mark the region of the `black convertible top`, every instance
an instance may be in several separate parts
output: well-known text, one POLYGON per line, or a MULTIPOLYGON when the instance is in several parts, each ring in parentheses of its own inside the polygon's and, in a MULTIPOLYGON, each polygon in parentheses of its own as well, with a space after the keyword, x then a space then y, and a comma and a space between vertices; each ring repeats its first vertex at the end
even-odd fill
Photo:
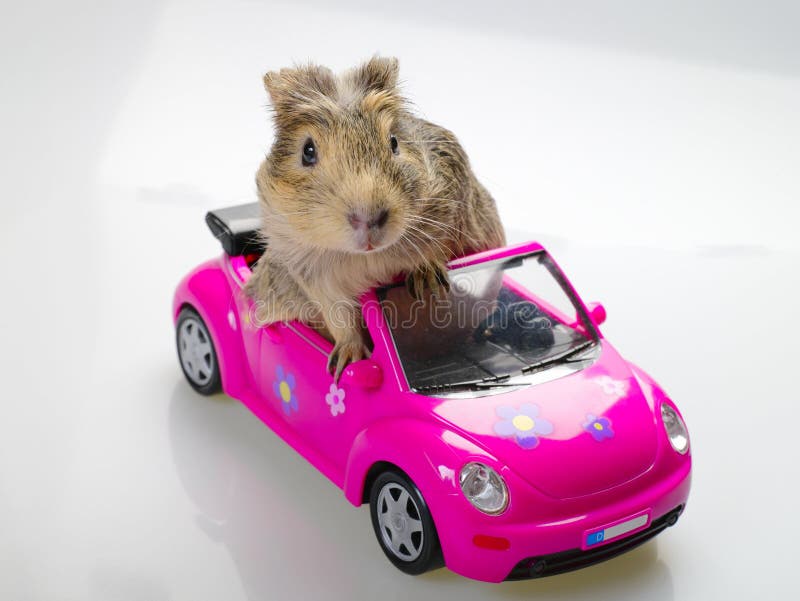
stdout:
POLYGON ((256 253, 260 254, 264 252, 265 245, 259 234, 261 220, 258 202, 253 202, 209 211, 206 215, 205 220, 212 233, 220 242, 226 253, 231 256, 235 256, 256 253))

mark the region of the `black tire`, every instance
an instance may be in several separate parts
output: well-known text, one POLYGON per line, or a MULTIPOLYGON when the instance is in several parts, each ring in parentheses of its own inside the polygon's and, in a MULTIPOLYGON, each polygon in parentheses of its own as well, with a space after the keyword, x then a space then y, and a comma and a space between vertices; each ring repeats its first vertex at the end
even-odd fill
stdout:
POLYGON ((407 574, 416 575, 444 566, 443 555, 434 523, 427 505, 418 489, 406 475, 399 471, 387 470, 379 475, 373 483, 370 492, 370 513, 375 534, 379 544, 389 560, 399 569, 407 574), (392 528, 381 524, 380 513, 388 517, 391 513, 386 497, 381 495, 384 490, 397 503, 401 495, 394 496, 402 489, 408 494, 408 500, 403 508, 409 521, 405 522, 400 514, 398 526, 392 535, 392 528), (421 531, 410 534, 411 550, 402 543, 399 553, 393 549, 390 541, 400 532, 402 525, 409 523, 409 528, 413 528, 412 520, 418 520, 421 524, 421 531))
POLYGON ((213 340, 206 325, 198 313, 192 308, 187 306, 180 311, 176 325, 176 344, 180 366, 190 386, 197 392, 203 395, 210 395, 220 392, 222 388, 218 359, 213 340), (196 336, 197 343, 193 353, 191 345, 196 336))

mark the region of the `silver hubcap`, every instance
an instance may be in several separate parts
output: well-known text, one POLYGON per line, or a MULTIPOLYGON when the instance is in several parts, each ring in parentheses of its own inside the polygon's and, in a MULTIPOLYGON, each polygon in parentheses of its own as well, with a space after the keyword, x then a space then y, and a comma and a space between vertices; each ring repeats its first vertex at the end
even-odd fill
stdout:
POLYGON ((423 529, 418 506, 407 490, 398 483, 386 483, 379 492, 377 503, 378 521, 384 544, 390 549, 395 556, 404 561, 413 561, 418 558, 422 550, 423 540, 423 529))
POLYGON ((195 384, 202 386, 208 383, 214 370, 214 360, 210 338, 204 326, 196 319, 190 318, 183 321, 179 330, 179 345, 181 362, 186 373, 195 384))

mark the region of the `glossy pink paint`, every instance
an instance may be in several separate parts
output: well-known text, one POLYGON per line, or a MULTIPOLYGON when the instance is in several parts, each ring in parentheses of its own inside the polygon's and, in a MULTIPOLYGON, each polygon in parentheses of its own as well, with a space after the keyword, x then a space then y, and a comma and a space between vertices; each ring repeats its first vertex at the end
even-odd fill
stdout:
MULTIPOLYGON (((174 296, 173 317, 187 304, 195 308, 207 324, 217 352, 224 391, 239 400, 336 485, 355 506, 363 503, 369 469, 382 461, 399 467, 416 483, 431 511, 448 568, 460 574, 483 581, 500 582, 524 558, 585 547, 585 533, 645 512, 654 520, 686 502, 690 489, 691 451, 682 456, 673 450, 660 423, 660 403, 672 403, 648 375, 622 358, 602 336, 599 357, 590 367, 563 377, 502 394, 475 398, 435 398, 410 391, 374 290, 361 297, 365 321, 375 346, 371 359, 350 365, 336 387, 325 366, 332 344, 301 323, 279 323, 260 328, 255 322, 252 303, 241 291, 251 271, 242 257, 223 256, 198 266, 180 282, 174 296), (458 479, 460 469, 468 462, 481 461, 502 475, 509 489, 510 503, 503 513, 493 517, 477 511, 461 492, 458 479), (494 432, 498 406, 517 410, 525 403, 536 405, 540 416, 554 425, 532 450, 523 448, 512 438, 503 438, 494 432), (598 441, 584 429, 588 415, 606 417, 613 428, 613 437, 598 441), (283 382, 293 395, 291 403, 276 393, 283 382)), ((459 258, 450 264, 456 268, 543 250, 534 242, 459 258)), ((604 321, 605 310, 592 305, 585 307, 596 323, 604 321)))

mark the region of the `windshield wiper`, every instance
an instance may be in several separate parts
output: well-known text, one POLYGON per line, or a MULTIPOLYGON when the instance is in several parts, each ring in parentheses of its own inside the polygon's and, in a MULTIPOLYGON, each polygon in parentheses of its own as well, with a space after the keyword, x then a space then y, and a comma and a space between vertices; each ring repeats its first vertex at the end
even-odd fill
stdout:
POLYGON ((586 340, 586 341, 577 346, 562 353, 554 356, 542 361, 528 365, 521 370, 524 375, 539 370, 552 364, 564 362, 578 362, 587 360, 586 358, 576 359, 569 359, 571 358, 595 344, 594 340, 586 340))
MULTIPOLYGON (((481 390, 504 387, 514 387, 527 386, 527 382, 510 381, 515 374, 505 374, 496 376, 491 376, 484 379, 451 383, 432 384, 413 388, 418 392, 445 392, 457 390, 481 390)), ((594 345, 595 341, 587 340, 577 346, 545 360, 524 367, 515 375, 524 374, 529 374, 556 363, 564 363, 583 362, 593 359, 589 357, 573 358, 577 355, 594 345)))
POLYGON ((596 354, 592 353, 584 355, 581 353, 577 353, 577 356, 571 356, 561 361, 568 363, 578 363, 582 362, 591 361, 596 358, 596 354))
POLYGON ((528 383, 522 383, 518 382, 514 383, 510 382, 495 382, 491 381, 489 382, 481 382, 474 385, 476 389, 484 389, 502 387, 511 387, 524 386, 528 383))
POLYGON ((504 382, 511 377, 507 375, 481 380, 451 383, 433 384, 415 388, 416 392, 444 392, 456 390, 482 390, 500 387, 516 387, 526 385, 519 383, 504 382))

